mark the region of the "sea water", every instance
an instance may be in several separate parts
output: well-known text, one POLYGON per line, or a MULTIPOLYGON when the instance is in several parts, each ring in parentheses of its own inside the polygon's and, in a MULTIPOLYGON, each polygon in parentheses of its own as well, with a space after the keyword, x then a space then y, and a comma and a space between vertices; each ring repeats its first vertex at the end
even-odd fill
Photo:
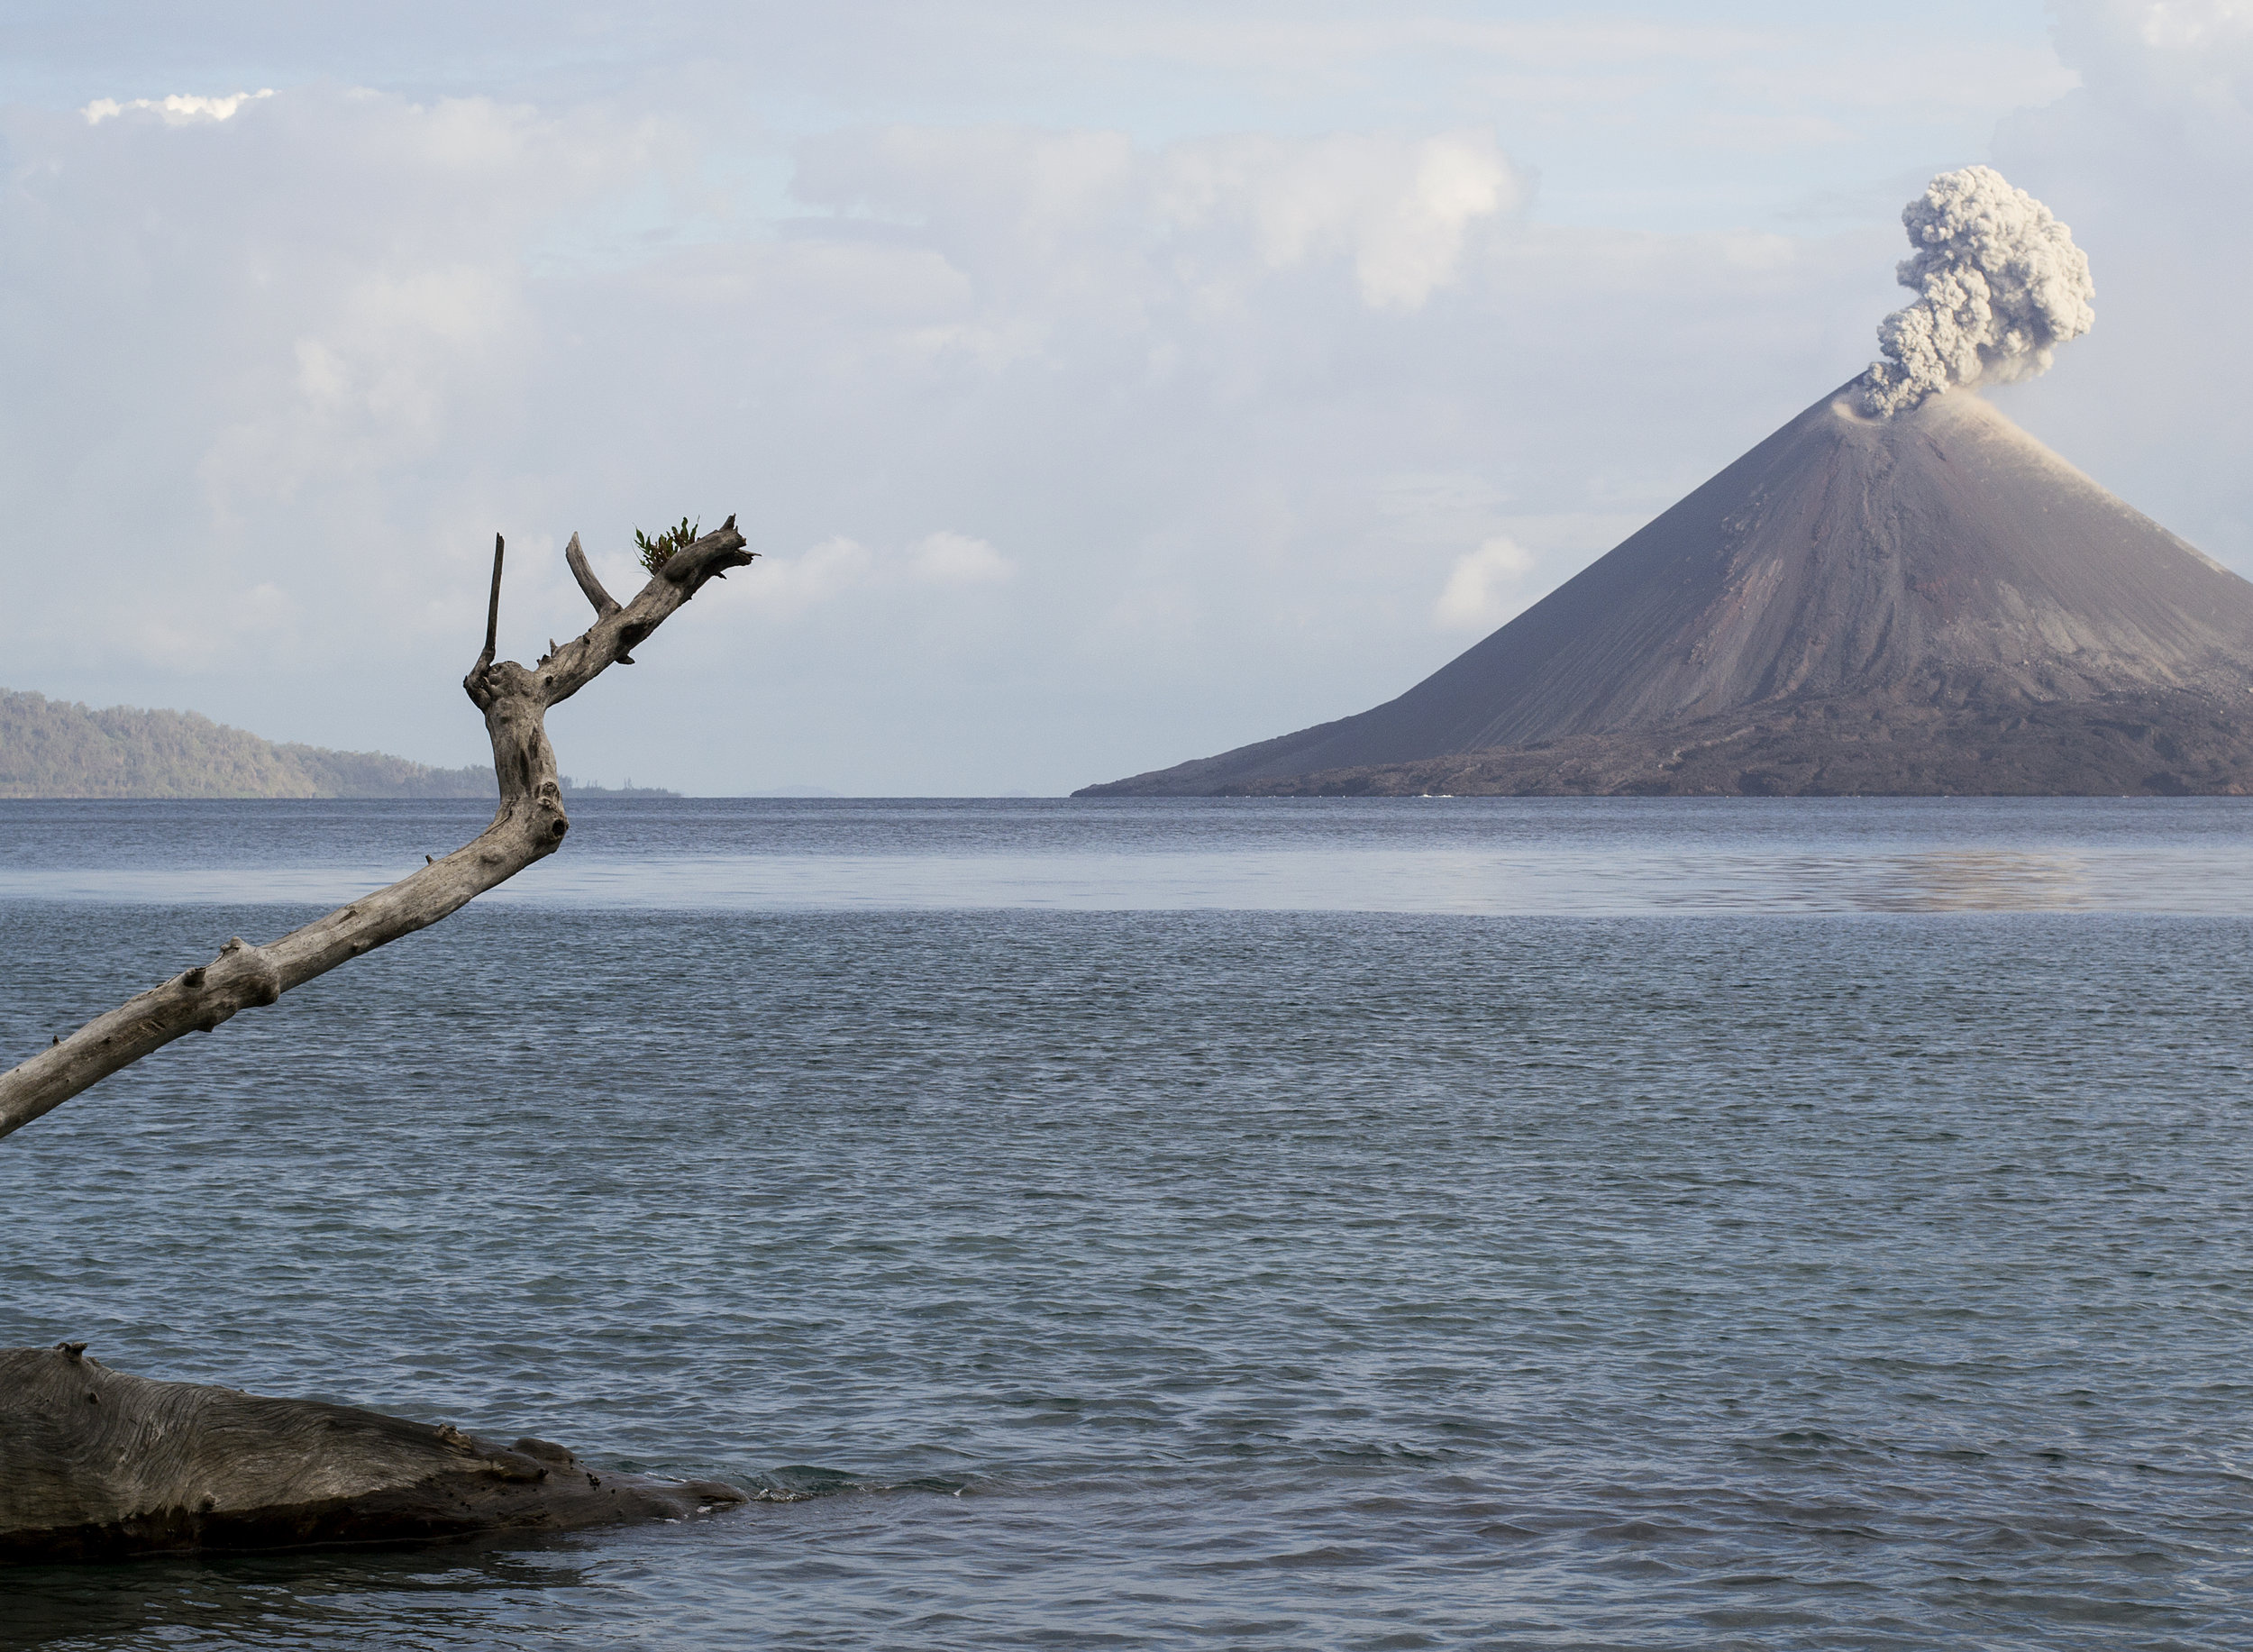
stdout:
MULTIPOLYGON (((565 849, 446 922, 156 1055, 0 1144, 0 1345, 84 1339, 113 1366, 563 1440, 595 1465, 734 1481, 763 1500, 708 1520, 507 1546, 41 1569, 0 1574, 0 1641, 59 1647, 2239 1647, 2253 1642, 2252 801, 1434 800, 576 803, 565 849)), ((12 1060, 240 936, 260 941, 452 848, 483 821, 469 803, 0 803, 0 1060, 12 1060)))

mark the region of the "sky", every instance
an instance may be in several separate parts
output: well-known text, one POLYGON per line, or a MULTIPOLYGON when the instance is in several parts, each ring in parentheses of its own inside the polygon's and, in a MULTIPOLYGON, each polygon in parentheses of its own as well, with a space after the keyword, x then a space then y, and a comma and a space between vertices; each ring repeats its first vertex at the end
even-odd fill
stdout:
POLYGON ((936 1, 805 4, 116 4, 14 0, 0 15, 0 568, 8 595, 0 685, 68 699, 191 708, 265 735, 459 765, 489 754, 460 679, 478 653, 493 534, 509 538, 502 652, 529 661, 588 620, 560 552, 576 530, 615 591, 634 589, 633 532, 734 514, 761 561, 704 592, 656 638, 549 719, 565 773, 710 794, 1054 794, 1348 715, 1399 693, 1541 596, 1870 361, 1905 246, 1899 211, 1935 171, 1985 162, 2053 207, 2091 259, 2097 321, 2044 378, 1991 392, 2035 436, 2220 561, 2253 576, 2253 0, 1903 0, 1895 5, 936 1))

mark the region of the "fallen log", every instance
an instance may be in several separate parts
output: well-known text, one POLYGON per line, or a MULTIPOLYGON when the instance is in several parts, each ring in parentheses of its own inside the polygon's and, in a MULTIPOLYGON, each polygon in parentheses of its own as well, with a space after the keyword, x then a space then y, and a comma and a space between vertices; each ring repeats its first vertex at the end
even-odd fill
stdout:
POLYGON ((508 1447, 460 1430, 322 1401, 262 1397, 220 1386, 156 1381, 112 1370, 85 1355, 85 1344, 66 1343, 50 1349, 0 1349, 0 1565, 119 1560, 154 1554, 230 1553, 443 1541, 492 1534, 524 1536, 639 1521, 689 1520, 746 1502, 744 1492, 715 1482, 679 1482, 589 1467, 560 1445, 524 1437, 508 1447))

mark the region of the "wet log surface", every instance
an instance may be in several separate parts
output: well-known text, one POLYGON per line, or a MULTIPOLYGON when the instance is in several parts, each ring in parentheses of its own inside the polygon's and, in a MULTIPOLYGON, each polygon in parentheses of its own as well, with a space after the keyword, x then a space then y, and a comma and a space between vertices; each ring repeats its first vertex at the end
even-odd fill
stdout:
POLYGON ((718 1483, 673 1481, 588 1467, 564 1447, 526 1437, 507 1447, 456 1429, 327 1402, 261 1397, 219 1386, 155 1381, 108 1369, 73 1343, 49 1349, 0 1349, 0 1565, 109 1561, 158 1554, 256 1552, 339 1546, 425 1543, 497 1534, 534 1535, 631 1522, 690 1519, 745 1502, 744 1493, 718 1483))

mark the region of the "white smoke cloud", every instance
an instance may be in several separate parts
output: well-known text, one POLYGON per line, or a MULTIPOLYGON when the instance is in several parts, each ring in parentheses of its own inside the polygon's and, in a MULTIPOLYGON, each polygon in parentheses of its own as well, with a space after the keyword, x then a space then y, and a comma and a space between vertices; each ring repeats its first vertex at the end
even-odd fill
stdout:
POLYGON ((2091 329, 2093 288, 2086 257, 2047 207, 1990 168, 1976 165, 1938 175, 1902 215, 1915 252, 1897 267, 1898 281, 1920 295, 1915 302, 1886 316, 1877 328, 1884 356, 1865 374, 1865 406, 1884 416, 1914 407, 1937 392, 1984 379, 2005 382, 2046 371, 2057 346, 2091 329))

